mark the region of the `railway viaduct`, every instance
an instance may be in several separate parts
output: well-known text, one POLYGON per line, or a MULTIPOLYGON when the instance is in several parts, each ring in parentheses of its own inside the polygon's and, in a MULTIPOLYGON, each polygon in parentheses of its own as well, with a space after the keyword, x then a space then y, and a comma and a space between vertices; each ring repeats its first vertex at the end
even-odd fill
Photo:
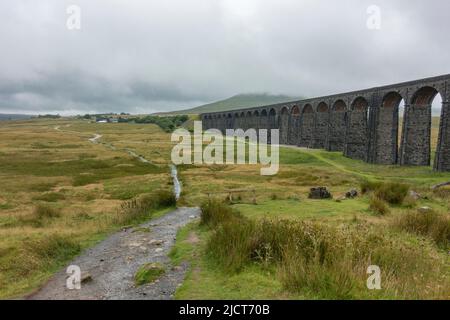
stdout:
POLYGON ((431 138, 432 102, 438 93, 442 98, 442 107, 437 148, 433 168, 438 171, 450 171, 450 74, 436 77, 423 79, 357 91, 279 104, 225 112, 205 113, 201 115, 203 129, 220 129, 223 133, 227 129, 280 129, 280 144, 297 145, 297 146, 332 151, 341 151, 347 157, 377 164, 427 166, 431 166, 431 138), (403 99, 405 106, 401 136, 399 140, 399 106, 403 99))

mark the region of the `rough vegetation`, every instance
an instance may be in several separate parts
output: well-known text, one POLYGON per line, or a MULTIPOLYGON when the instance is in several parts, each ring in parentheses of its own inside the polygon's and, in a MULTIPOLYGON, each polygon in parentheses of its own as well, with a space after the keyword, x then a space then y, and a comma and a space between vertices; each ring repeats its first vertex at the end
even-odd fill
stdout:
MULTIPOLYGON (((203 203, 204 214, 199 224, 194 223, 179 232, 173 255, 176 262, 190 261, 192 268, 176 294, 177 299, 264 299, 367 298, 407 299, 422 298, 449 298, 448 243, 448 222, 450 203, 448 188, 431 191, 431 186, 450 180, 450 174, 436 172, 427 167, 376 166, 346 158, 340 154, 316 150, 280 148, 280 172, 275 176, 260 176, 260 165, 234 166, 217 165, 212 167, 197 165, 185 165, 177 167, 184 191, 177 205, 196 206, 203 203), (338 200, 361 182, 362 195, 337 202, 333 201, 308 199, 310 188, 324 185, 338 200), (367 267, 373 260, 382 266, 382 290, 368 290, 365 285, 367 267), (243 190, 234 194, 230 207, 212 199, 208 203, 208 194, 224 200, 235 189, 243 190), (421 196, 405 193, 407 185, 421 196), (383 203, 381 212, 379 204, 368 209, 375 201, 383 203)), ((169 134, 155 124, 115 123, 96 124, 88 120, 59 118, 6 122, 0 127, 0 166, 2 171, 0 197, 0 298, 22 297, 39 286, 80 252, 110 233, 146 219, 162 214, 159 208, 173 205, 173 198, 164 191, 172 188, 168 164, 172 147, 169 134), (150 160, 152 164, 143 162, 123 150, 129 150, 150 160), (103 135, 97 144, 87 141, 96 134, 103 135)), ((437 124, 433 122, 432 141, 437 140, 437 124)))
POLYGON ((140 267, 138 271, 136 273, 134 278, 135 280, 135 285, 138 286, 150 283, 154 281, 160 277, 161 275, 165 273, 165 269, 164 268, 161 264, 157 263, 149 263, 140 267))
POLYGON ((290 291, 315 295, 319 298, 342 299, 358 298, 372 296, 365 287, 366 269, 371 264, 378 265, 386 276, 385 281, 385 289, 374 296, 387 297, 395 294, 399 297, 423 297, 418 288, 434 282, 434 291, 428 293, 435 297, 444 297, 439 283, 440 279, 433 272, 443 272, 443 265, 425 250, 371 226, 364 224, 353 226, 332 226, 311 222, 274 219, 256 221, 237 215, 224 204, 220 205, 216 202, 214 213, 206 210, 207 220, 211 220, 210 214, 215 215, 216 226, 206 244, 206 252, 220 268, 229 273, 240 272, 253 263, 261 264, 265 268, 276 268, 283 286, 290 291), (422 278, 410 278, 410 272, 422 272, 422 278))

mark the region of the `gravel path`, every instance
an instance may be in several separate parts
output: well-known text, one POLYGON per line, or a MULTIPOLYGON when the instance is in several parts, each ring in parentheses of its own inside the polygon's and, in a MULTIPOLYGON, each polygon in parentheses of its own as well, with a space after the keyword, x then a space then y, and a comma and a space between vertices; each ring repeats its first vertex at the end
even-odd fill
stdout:
POLYGON ((167 255, 174 244, 178 229, 199 216, 200 212, 199 208, 179 208, 159 218, 152 220, 137 227, 118 232, 87 251, 73 261, 70 265, 78 265, 81 269, 83 279, 87 274, 90 281, 82 282, 80 290, 70 290, 66 288, 66 268, 54 275, 45 286, 28 298, 37 300, 44 299, 171 299, 177 287, 183 282, 188 265, 184 264, 180 266, 171 266, 167 255), (135 272, 145 263, 157 262, 163 264, 166 270, 165 274, 151 284, 135 287, 133 279, 135 272))

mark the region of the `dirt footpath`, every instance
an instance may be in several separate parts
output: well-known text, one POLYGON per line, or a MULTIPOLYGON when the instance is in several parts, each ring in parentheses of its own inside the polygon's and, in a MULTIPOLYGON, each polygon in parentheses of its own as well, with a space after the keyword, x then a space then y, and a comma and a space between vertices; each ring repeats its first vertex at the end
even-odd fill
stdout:
POLYGON ((171 299, 176 289, 183 281, 187 268, 186 264, 175 267, 170 264, 168 254, 175 242, 176 234, 179 229, 200 215, 200 210, 196 208, 179 208, 174 211, 135 228, 127 229, 112 235, 94 247, 88 250, 69 264, 79 266, 82 273, 83 282, 80 290, 69 290, 66 286, 66 280, 68 276, 65 268, 52 277, 46 285, 27 299, 162 299, 171 299), (154 262, 164 264, 166 273, 153 283, 138 287, 134 287, 134 275, 141 265, 154 262))

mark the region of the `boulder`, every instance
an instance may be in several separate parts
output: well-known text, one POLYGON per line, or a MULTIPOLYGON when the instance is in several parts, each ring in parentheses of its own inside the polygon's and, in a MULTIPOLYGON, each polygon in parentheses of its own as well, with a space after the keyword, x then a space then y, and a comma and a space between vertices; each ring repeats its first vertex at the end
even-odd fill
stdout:
POLYGON ((358 195, 358 191, 356 189, 352 189, 346 193, 345 196, 347 199, 351 199, 357 197, 358 195))
POLYGON ((422 198, 422 196, 418 193, 412 190, 409 191, 409 196, 415 200, 418 200, 422 198))
POLYGON ((314 188, 311 188, 310 191, 309 195, 309 199, 331 199, 332 197, 331 193, 330 193, 326 187, 318 187, 314 188))
POLYGON ((81 279, 80 280, 82 284, 84 284, 92 281, 93 279, 91 274, 87 272, 83 272, 81 275, 81 279))

